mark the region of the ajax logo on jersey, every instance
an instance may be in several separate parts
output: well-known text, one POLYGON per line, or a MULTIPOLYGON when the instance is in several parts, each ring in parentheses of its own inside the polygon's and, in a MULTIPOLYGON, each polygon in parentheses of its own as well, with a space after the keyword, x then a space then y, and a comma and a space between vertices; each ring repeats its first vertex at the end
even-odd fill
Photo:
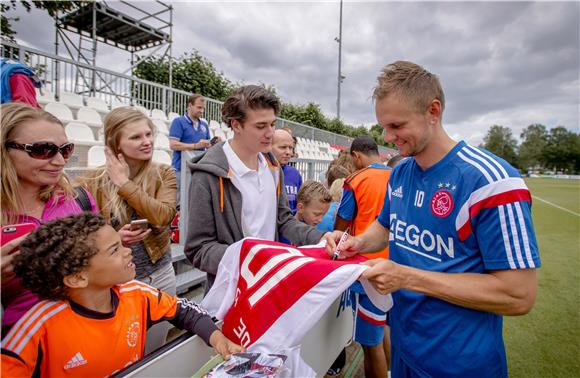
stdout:
POLYGON ((453 199, 450 192, 446 190, 440 190, 435 193, 431 199, 431 209, 434 215, 441 218, 447 217, 453 209, 454 205, 453 199))

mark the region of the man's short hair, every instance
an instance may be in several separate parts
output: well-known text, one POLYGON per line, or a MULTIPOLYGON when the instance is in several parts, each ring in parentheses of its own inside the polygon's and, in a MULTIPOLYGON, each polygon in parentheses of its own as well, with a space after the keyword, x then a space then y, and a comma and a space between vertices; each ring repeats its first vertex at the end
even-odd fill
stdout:
POLYGON ((280 101, 275 95, 263 87, 255 85, 247 85, 238 89, 226 99, 222 107, 222 121, 230 127, 233 120, 237 120, 242 124, 245 120, 248 109, 254 110, 263 109, 273 109, 275 114, 278 115, 280 108, 280 101))
POLYGON ((202 95, 198 94, 193 94, 189 96, 188 101, 187 100, 188 105, 194 105, 197 99, 201 98, 204 99, 204 97, 202 95))
POLYGON ((332 197, 326 188, 320 183, 316 181, 310 180, 306 180, 303 184, 299 190, 297 196, 297 203, 301 203, 305 205, 309 205, 313 201, 317 200, 324 203, 328 203, 332 202, 332 197))
POLYGON ((433 100, 436 99, 440 101, 443 110, 445 106, 445 96, 438 77, 417 64, 407 61, 397 61, 384 67, 377 79, 378 83, 374 90, 373 95, 374 100, 380 100, 394 94, 401 96, 412 104, 416 111, 421 113, 425 112, 433 100))
POLYGON ((20 253, 14 259, 14 271, 22 280, 23 286, 29 289, 43 299, 63 300, 67 298, 67 288, 63 282, 63 278, 69 275, 77 273, 88 267, 90 259, 99 252, 95 242, 91 239, 91 235, 107 224, 102 215, 90 212, 86 212, 81 214, 57 219, 42 225, 26 237, 19 247, 20 253))
POLYGON ((373 137, 367 136, 359 136, 354 139, 351 145, 350 149, 350 153, 357 152, 363 153, 365 155, 377 155, 379 154, 378 150, 378 146, 376 142, 373 137))

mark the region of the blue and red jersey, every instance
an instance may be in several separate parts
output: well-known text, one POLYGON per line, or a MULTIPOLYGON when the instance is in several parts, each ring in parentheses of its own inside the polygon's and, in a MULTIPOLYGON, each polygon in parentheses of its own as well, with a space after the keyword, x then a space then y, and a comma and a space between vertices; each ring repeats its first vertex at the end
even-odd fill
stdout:
MULTIPOLYGON (((405 159, 394 169, 389 182, 387 198, 378 221, 390 231, 389 242, 390 258, 397 263, 429 271, 451 273, 481 273, 498 270, 538 268, 541 264, 531 214, 531 195, 518 171, 502 159, 484 150, 459 142, 443 159, 425 171, 412 159, 405 159)), ((450 377, 461 376, 507 376, 507 366, 502 335, 502 316, 490 313, 464 308, 436 298, 405 290, 392 293, 395 305, 391 311, 393 348, 399 350, 404 361, 419 374, 450 377)))

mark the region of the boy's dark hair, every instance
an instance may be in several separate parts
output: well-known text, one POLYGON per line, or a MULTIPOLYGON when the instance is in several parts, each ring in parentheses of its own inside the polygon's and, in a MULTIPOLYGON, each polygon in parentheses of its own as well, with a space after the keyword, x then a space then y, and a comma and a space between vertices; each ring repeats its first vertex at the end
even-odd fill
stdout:
POLYGON ((316 181, 312 180, 306 180, 300 188, 297 194, 297 203, 302 203, 307 206, 313 201, 317 200, 324 203, 328 203, 332 202, 332 197, 326 188, 320 183, 316 181))
POLYGON ((379 155, 378 148, 376 141, 372 137, 368 136, 360 136, 355 138, 352 143, 350 149, 350 153, 355 152, 359 152, 365 155, 379 155))
POLYGON ((247 85, 238 89, 226 99, 222 107, 222 121, 232 128, 231 121, 236 120, 241 123, 245 120, 248 109, 256 110, 259 109, 273 109, 277 116, 280 109, 280 101, 275 95, 263 87, 255 85, 247 85))
POLYGON ((81 214, 57 219, 41 226, 26 237, 20 245, 20 254, 14 259, 14 271, 22 280, 23 286, 29 289, 43 299, 63 300, 67 298, 67 288, 63 281, 64 277, 81 271, 89 265, 89 260, 98 252, 98 248, 92 242, 91 235, 107 224, 102 215, 90 212, 86 212, 81 214))

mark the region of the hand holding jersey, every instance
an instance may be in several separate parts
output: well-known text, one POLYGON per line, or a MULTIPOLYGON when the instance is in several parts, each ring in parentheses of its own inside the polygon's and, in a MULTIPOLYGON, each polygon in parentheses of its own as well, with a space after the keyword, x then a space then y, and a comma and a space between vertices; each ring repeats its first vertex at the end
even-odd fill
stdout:
MULTIPOLYGON (((214 285, 201 304, 215 317, 224 320, 222 330, 228 338, 246 347, 250 352, 282 353, 289 356, 287 363, 291 376, 313 376, 314 372, 300 357, 300 345, 305 335, 333 303, 368 267, 360 264, 365 258, 357 256, 347 261, 333 261, 327 257, 323 245, 295 248, 279 243, 251 238, 247 238, 229 246, 220 263, 214 285)), ((367 281, 363 280, 363 285, 373 303, 383 311, 388 311, 392 305, 391 297, 378 294, 367 281)))

